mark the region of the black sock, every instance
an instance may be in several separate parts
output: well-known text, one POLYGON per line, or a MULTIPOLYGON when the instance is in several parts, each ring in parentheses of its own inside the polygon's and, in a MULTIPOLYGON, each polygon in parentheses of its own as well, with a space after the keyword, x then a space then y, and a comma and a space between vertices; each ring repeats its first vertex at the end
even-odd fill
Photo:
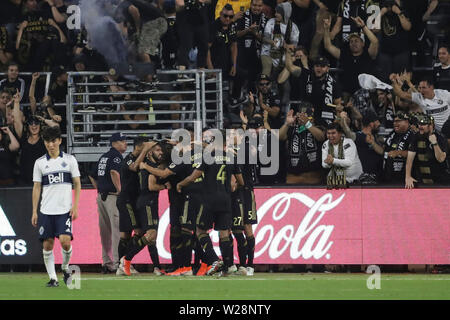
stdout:
POLYGON ((247 250, 248 248, 247 253, 248 258, 247 263, 248 266, 253 267, 253 263, 255 246, 255 240, 254 236, 249 236, 251 237, 247 237, 247 245, 248 243, 247 250))
POLYGON ((247 253, 247 245, 248 247, 247 241, 243 233, 237 233, 233 235, 236 238, 237 246, 238 253, 240 266, 246 267, 247 253))
POLYGON ((202 252, 202 256, 203 262, 204 262, 209 265, 212 265, 213 262, 218 260, 218 257, 215 252, 213 248, 212 242, 210 236, 206 233, 199 235, 199 241, 201 248, 202 252))
POLYGON ((176 268, 180 267, 181 265, 179 249, 179 245, 180 245, 182 240, 181 235, 181 230, 178 228, 176 228, 175 227, 170 229, 170 247, 172 259, 172 265, 176 268))
POLYGON ((203 261, 202 249, 199 241, 195 234, 193 236, 194 245, 193 243, 194 251, 194 264, 195 266, 199 266, 200 265, 200 261, 203 261))
POLYGON ((190 231, 182 230, 181 233, 182 241, 183 245, 182 252, 182 267, 189 267, 191 266, 192 254, 192 232, 190 231))
POLYGON ((225 237, 227 238, 220 238, 219 241, 219 246, 222 254, 222 258, 224 262, 224 264, 227 268, 233 265, 233 242, 230 241, 229 237, 225 237))
POLYGON ((140 239, 135 242, 134 241, 130 241, 125 257, 126 260, 131 261, 135 255, 139 253, 148 243, 148 240, 144 237, 146 236, 142 236, 140 239))
POLYGON ((148 245, 147 247, 150 254, 151 259, 153 263, 153 266, 156 267, 161 268, 160 264, 158 251, 156 245, 156 241, 151 241, 148 245))
POLYGON ((119 242, 118 249, 119 258, 121 258, 126 255, 128 244, 129 243, 131 239, 128 239, 120 238, 119 242))

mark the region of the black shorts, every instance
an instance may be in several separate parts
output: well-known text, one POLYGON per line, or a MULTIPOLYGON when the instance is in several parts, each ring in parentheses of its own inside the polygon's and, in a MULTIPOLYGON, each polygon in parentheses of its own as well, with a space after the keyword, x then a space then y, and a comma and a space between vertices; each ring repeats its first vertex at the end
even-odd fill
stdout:
POLYGON ((231 200, 229 194, 224 194, 212 196, 205 194, 206 198, 203 205, 200 210, 197 216, 196 223, 197 227, 203 230, 211 230, 214 226, 214 230, 227 230, 231 228, 232 213, 231 212, 231 200))
POLYGON ((242 192, 236 191, 238 192, 234 192, 231 196, 232 218, 232 224, 231 229, 234 230, 244 230, 244 208, 243 197, 242 192))
POLYGON ((244 188, 242 192, 243 192, 244 215, 244 224, 248 224, 252 225, 258 223, 256 206, 254 190, 253 188, 244 188))
POLYGON ((140 225, 136 215, 137 215, 136 202, 132 200, 124 198, 118 197, 116 203, 119 213, 119 232, 131 232, 137 228, 138 230, 140 225))
POLYGON ((58 215, 49 215, 39 212, 38 217, 38 222, 39 240, 42 241, 49 239, 53 239, 62 235, 70 235, 73 241, 72 226, 72 221, 71 217, 69 213, 58 215))
POLYGON ((170 203, 170 212, 169 216, 170 222, 171 227, 180 227, 180 218, 183 214, 183 212, 184 198, 180 197, 180 199, 172 200, 170 203))
POLYGON ((153 229, 158 230, 159 221, 158 204, 158 200, 152 200, 150 201, 146 201, 138 204, 138 220, 140 224, 141 229, 145 232, 148 230, 153 229))
POLYGON ((182 214, 179 219, 181 227, 186 228, 190 230, 195 230, 197 217, 201 210, 203 210, 202 197, 198 194, 186 194, 185 197, 182 214))

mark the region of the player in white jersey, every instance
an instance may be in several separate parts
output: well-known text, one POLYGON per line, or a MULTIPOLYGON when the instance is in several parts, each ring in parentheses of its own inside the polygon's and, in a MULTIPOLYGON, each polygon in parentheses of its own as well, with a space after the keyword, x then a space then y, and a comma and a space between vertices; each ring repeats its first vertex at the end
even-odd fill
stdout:
POLYGON ((78 206, 81 189, 80 174, 77 161, 74 156, 64 153, 60 151, 61 137, 61 133, 59 127, 49 127, 44 129, 42 135, 47 152, 45 155, 36 160, 33 173, 33 179, 34 183, 32 197, 32 225, 39 228, 39 238, 43 243, 43 253, 44 261, 50 280, 47 284, 47 287, 56 287, 59 285, 55 269, 53 250, 54 242, 54 238, 58 236, 62 249, 62 253, 63 261, 61 266, 64 277, 64 281, 67 285, 70 278, 69 267, 69 263, 72 253, 71 239, 73 241, 72 230, 72 221, 78 217, 78 206), (75 201, 72 203, 72 183, 75 191, 75 201), (39 198, 42 190, 42 198, 39 213, 38 212, 39 198))
POLYGON ((403 99, 411 101, 419 105, 426 114, 433 117, 435 122, 435 128, 439 131, 441 131, 443 125, 450 116, 450 91, 439 89, 434 89, 434 82, 430 79, 426 79, 419 82, 418 91, 420 92, 408 92, 402 91, 401 87, 403 84, 399 76, 395 74, 391 74, 391 79, 394 92, 396 95, 403 99))

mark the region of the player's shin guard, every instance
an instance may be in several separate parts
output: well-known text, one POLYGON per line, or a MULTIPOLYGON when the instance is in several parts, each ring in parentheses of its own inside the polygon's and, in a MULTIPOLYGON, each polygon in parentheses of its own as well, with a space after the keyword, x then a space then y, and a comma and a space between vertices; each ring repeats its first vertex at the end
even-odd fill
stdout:
POLYGON ((246 266, 247 254, 247 245, 248 247, 247 241, 243 233, 235 233, 234 236, 236 238, 238 253, 240 266, 246 266))
POLYGON ((233 265, 233 243, 234 242, 230 241, 229 237, 225 237, 227 238, 220 238, 219 241, 219 246, 222 254, 222 258, 224 262, 225 267, 229 267, 233 265))
POLYGON ((198 236, 198 237, 202 252, 202 259, 206 264, 210 265, 219 259, 215 252, 213 248, 212 242, 210 237, 207 233, 203 233, 198 236))
POLYGON ((51 251, 49 251, 43 250, 43 258, 46 269, 50 279, 57 280, 57 277, 55 269, 54 257, 52 249, 51 251))
POLYGON ((120 238, 118 246, 118 250, 119 258, 120 258, 126 255, 128 245, 130 241, 130 239, 128 239, 120 238))
POLYGON ((172 265, 176 268, 180 267, 182 265, 180 257, 180 252, 179 252, 181 241, 182 241, 181 236, 181 231, 179 227, 171 227, 170 230, 170 236, 169 240, 170 242, 170 247, 172 259, 172 265))
POLYGON ((247 254, 248 258, 247 263, 248 266, 253 267, 253 263, 255 246, 255 240, 254 236, 249 236, 251 237, 247 237, 248 249, 247 254))
POLYGON ((192 254, 192 245, 193 247, 192 238, 192 232, 187 230, 182 230, 181 234, 183 246, 182 251, 182 258, 183 260, 182 267, 189 267, 191 266, 192 254))
POLYGON ((68 251, 67 249, 67 251, 62 248, 61 247, 62 252, 62 256, 63 260, 62 262, 61 269, 67 272, 68 272, 68 268, 69 264, 72 254, 72 247, 71 245, 68 251))
POLYGON ((161 268, 160 264, 158 251, 156 245, 156 240, 155 242, 154 240, 149 242, 147 247, 153 264, 155 268, 156 267, 161 268))
POLYGON ((128 248, 125 257, 126 260, 131 261, 135 255, 139 253, 145 246, 149 244, 148 240, 144 237, 146 236, 142 236, 136 243, 132 243, 128 248))

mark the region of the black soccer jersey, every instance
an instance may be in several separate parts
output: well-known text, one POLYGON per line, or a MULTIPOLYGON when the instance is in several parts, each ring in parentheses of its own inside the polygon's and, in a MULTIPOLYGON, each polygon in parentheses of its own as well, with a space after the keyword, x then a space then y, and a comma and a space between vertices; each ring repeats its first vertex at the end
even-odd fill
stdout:
POLYGON ((214 193, 222 193, 231 194, 231 175, 236 174, 242 173, 240 168, 238 165, 232 164, 232 158, 233 156, 229 154, 223 155, 221 153, 213 152, 212 155, 215 161, 211 164, 202 163, 198 169, 204 172, 204 192, 209 194, 214 193))
MULTIPOLYGON (((151 191, 150 192, 148 183, 149 177, 152 174, 147 171, 146 169, 139 170, 139 190, 140 188, 139 194, 139 198, 144 199, 149 201, 153 200, 157 200, 159 195, 159 191, 151 191)), ((158 166, 157 164, 150 161, 146 160, 146 164, 155 168, 159 167, 158 166)), ((159 178, 158 178, 157 179, 158 184, 160 180, 159 178)))
POLYGON ((120 174, 121 188, 121 192, 120 196, 125 197, 128 199, 136 198, 139 194, 139 176, 137 172, 130 170, 130 165, 134 163, 138 158, 131 153, 124 158, 121 169, 120 174))
MULTIPOLYGON (((177 165, 173 163, 169 165, 169 169, 173 172, 179 177, 180 177, 180 181, 187 177, 191 175, 196 168, 200 168, 201 164, 202 157, 202 153, 195 153, 192 151, 190 159, 190 163, 184 164, 184 163, 177 165)), ((199 194, 203 192, 203 175, 197 179, 192 183, 184 188, 183 189, 183 193, 190 194, 199 194)))

